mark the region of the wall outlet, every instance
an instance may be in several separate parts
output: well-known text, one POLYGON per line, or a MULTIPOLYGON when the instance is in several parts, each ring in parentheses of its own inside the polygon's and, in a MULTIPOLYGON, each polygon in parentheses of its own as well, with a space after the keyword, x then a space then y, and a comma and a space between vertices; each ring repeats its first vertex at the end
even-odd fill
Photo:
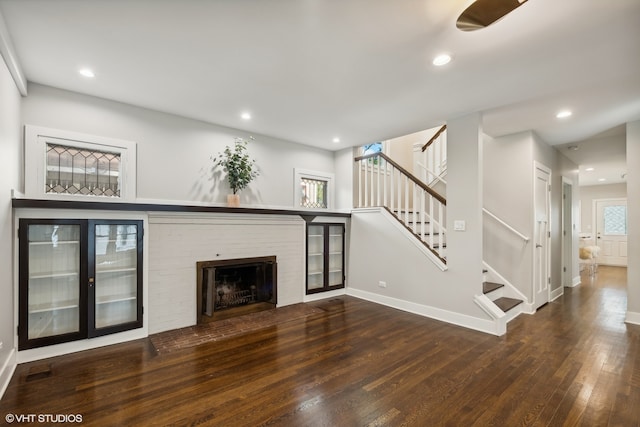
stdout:
POLYGON ((387 286, 386 282, 382 281, 379 281, 379 287, 384 288, 388 287, 387 286))

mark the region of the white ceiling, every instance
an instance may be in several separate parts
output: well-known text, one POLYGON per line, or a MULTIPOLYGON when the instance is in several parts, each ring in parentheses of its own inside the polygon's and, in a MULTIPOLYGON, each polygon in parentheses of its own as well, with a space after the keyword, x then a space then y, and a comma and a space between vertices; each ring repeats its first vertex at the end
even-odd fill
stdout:
POLYGON ((494 137, 531 129, 552 145, 587 140, 623 123, 640 119, 640 0, 530 0, 493 26, 474 32, 457 31, 454 21, 472 0, 172 0, 0 0, 0 9, 26 77, 30 81, 333 150, 403 135, 440 125, 450 118, 481 110, 484 115, 484 132, 494 137), (439 69, 430 64, 433 57, 441 52, 451 52, 454 61, 439 69), (77 69, 90 66, 97 75, 92 81, 78 75, 77 69), (554 116, 560 108, 572 108, 574 116, 561 121, 554 116), (239 117, 242 111, 250 111, 253 118, 246 122, 239 117), (342 142, 331 143, 336 135, 342 142))

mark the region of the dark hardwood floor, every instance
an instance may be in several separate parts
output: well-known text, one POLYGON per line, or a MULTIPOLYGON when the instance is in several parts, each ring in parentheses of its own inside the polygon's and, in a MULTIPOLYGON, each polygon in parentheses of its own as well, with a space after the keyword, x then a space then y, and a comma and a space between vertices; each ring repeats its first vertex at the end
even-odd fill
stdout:
POLYGON ((468 330, 349 297, 341 297, 314 303, 323 312, 226 340, 209 343, 158 356, 147 339, 18 366, 0 405, 0 423, 7 414, 81 414, 83 425, 144 426, 161 425, 260 426, 548 426, 640 426, 640 326, 624 324, 626 305, 626 269, 601 266, 595 280, 583 276, 583 283, 542 308, 534 315, 521 315, 509 324, 506 336, 498 337, 468 330))

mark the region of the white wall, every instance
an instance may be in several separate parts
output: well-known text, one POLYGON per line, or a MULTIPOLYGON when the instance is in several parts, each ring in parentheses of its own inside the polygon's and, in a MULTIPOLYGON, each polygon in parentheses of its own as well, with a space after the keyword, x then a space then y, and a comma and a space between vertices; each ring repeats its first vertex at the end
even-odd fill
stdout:
POLYGON ((637 220, 640 218, 640 120, 627 124, 627 129, 626 133, 627 137, 627 196, 628 218, 634 218, 628 222, 628 263, 627 278, 628 282, 627 289, 627 313, 626 320, 633 323, 640 324, 640 221, 637 220))
POLYGON ((354 193, 353 189, 354 177, 354 159, 356 156, 355 152, 356 148, 351 147, 334 152, 335 174, 335 181, 334 185, 335 191, 335 199, 336 209, 350 211, 354 206, 354 193))
POLYGON ((450 271, 443 272, 426 256, 417 239, 407 231, 391 215, 380 209, 356 210, 352 215, 350 223, 350 255, 348 269, 349 273, 347 293, 354 296, 455 324, 489 333, 495 333, 494 323, 474 302, 473 295, 481 293, 480 268, 478 272, 478 279, 475 283, 461 279, 460 275, 450 271), (381 281, 385 283, 385 287, 378 286, 381 281))
POLYGON ((627 198, 627 183, 619 183, 617 184, 597 185, 580 187, 580 197, 581 213, 580 232, 590 234, 595 231, 593 228, 593 221, 594 217, 593 208, 593 200, 600 199, 623 198, 627 198))
MULTIPOLYGON (((533 162, 537 161, 552 170, 551 208, 551 292, 561 294, 562 278, 562 177, 569 179, 573 186, 573 198, 572 205, 576 222, 579 192, 578 187, 577 166, 567 158, 532 132, 528 131, 493 139, 485 137, 484 148, 484 207, 496 215, 531 240, 527 243, 485 215, 484 220, 484 256, 486 261, 515 286, 530 300, 533 296, 532 284, 533 208, 533 162)), ((569 267, 575 272, 571 276, 578 275, 577 249, 569 267)), ((573 241, 577 248, 577 231, 573 241)))
POLYGON ((2 395, 15 366, 15 354, 14 339, 15 335, 14 322, 13 249, 13 226, 11 202, 11 189, 21 191, 21 169, 22 159, 20 123, 20 95, 4 61, 0 59, 0 296, 0 341, 3 345, 0 349, 0 396, 2 395))
MULTIPOLYGON (((225 178, 212 179, 210 158, 223 150, 225 146, 233 143, 234 136, 249 137, 250 133, 120 103, 35 84, 29 84, 29 95, 22 104, 23 123, 27 124, 133 141, 137 143, 138 174, 137 189, 139 199, 166 201, 216 203, 224 204, 229 191, 225 178)), ((260 175, 241 195, 241 203, 257 206, 292 207, 294 198, 294 167, 335 174, 333 152, 255 134, 256 141, 250 144, 249 153, 256 161, 260 169, 260 175)))
MULTIPOLYGON (((533 189, 532 135, 530 131, 493 139, 486 137, 484 143, 484 170, 483 179, 484 207, 519 232, 531 239, 532 235, 533 189)), ((532 242, 528 243, 501 225, 494 219, 485 214, 483 221, 484 238, 483 253, 485 261, 495 269, 531 301, 533 297, 532 288, 532 242)))

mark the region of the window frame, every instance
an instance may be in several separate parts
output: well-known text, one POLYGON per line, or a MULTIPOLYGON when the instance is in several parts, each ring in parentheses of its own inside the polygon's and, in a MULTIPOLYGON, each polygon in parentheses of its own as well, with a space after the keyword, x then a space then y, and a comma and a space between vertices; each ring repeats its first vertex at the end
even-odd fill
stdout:
POLYGON ((315 171, 297 168, 294 168, 294 206, 296 209, 309 210, 331 210, 334 206, 334 174, 319 171, 315 171), (327 208, 310 208, 301 206, 301 201, 300 185, 303 178, 327 182, 326 195, 327 208))
POLYGON ((136 169, 137 159, 135 142, 62 130, 30 125, 25 125, 25 196, 29 197, 53 200, 86 200, 104 202, 111 202, 136 201, 136 169), (55 193, 45 191, 47 171, 47 144, 53 144, 80 149, 114 153, 120 156, 119 184, 120 190, 120 196, 111 196, 55 193))

